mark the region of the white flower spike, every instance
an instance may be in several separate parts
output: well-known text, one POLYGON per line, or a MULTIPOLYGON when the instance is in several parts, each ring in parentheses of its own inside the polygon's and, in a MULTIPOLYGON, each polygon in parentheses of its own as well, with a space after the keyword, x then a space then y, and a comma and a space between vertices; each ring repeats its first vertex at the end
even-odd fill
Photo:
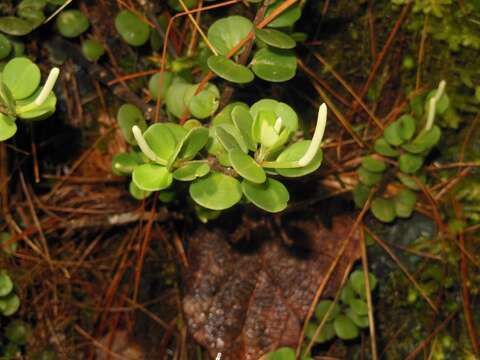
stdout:
POLYGON ((429 102, 429 108, 426 125, 425 126, 425 130, 428 131, 432 128, 434 121, 436 109, 437 102, 438 102, 444 93, 446 85, 446 81, 442 80, 439 84, 438 88, 436 92, 435 96, 432 97, 429 102))
POLYGON ((132 128, 132 132, 138 145, 143 153, 151 160, 162 165, 166 165, 166 162, 158 157, 150 147, 143 136, 141 129, 136 125, 135 124, 132 128))
POLYGON ((303 157, 298 161, 298 165, 301 167, 307 166, 313 159, 317 153, 321 145, 325 130, 326 126, 327 118, 327 107, 324 102, 319 108, 316 127, 311 143, 309 147, 303 157))
POLYGON ((50 72, 46 82, 40 93, 35 100, 34 103, 37 106, 41 106, 46 100, 50 93, 53 89, 58 78, 60 73, 60 69, 56 67, 50 71, 50 72))

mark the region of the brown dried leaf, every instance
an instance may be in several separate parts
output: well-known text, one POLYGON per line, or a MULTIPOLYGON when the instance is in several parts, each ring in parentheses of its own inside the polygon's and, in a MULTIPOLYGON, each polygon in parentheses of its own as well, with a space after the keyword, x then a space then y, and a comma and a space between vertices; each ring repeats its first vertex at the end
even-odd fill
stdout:
MULTIPOLYGON (((226 240, 226 236, 220 232, 207 232, 204 228, 192 237, 190 245, 190 265, 183 306, 190 332, 196 341, 208 349, 212 357, 221 351, 223 359, 235 359, 256 360, 266 353, 280 346, 296 346, 299 339, 300 331, 315 294, 353 225, 353 219, 346 217, 334 217, 331 228, 311 222, 297 222, 296 227, 302 234, 294 237, 295 247, 288 247, 278 239, 257 240, 256 249, 248 249, 231 246, 226 240)), ((358 258, 358 238, 356 234, 350 240, 322 296, 332 296, 338 288, 345 269, 358 258)))

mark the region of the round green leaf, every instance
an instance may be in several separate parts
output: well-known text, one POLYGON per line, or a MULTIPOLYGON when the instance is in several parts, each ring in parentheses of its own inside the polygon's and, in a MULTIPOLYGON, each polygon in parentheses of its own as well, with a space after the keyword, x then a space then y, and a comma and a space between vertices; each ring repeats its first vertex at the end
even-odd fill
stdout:
POLYGON ((97 61, 104 55, 105 51, 105 49, 102 43, 96 40, 90 39, 86 39, 82 44, 82 52, 86 59, 92 62, 96 62, 97 61))
POLYGON ((0 114, 0 141, 4 141, 12 137, 17 131, 17 126, 14 120, 16 119, 12 118, 11 118, 3 114, 0 114))
POLYGON ((171 84, 173 80, 174 76, 171 72, 167 72, 162 73, 164 74, 160 73, 155 74, 150 78, 148 88, 149 86, 149 91, 150 95, 155 102, 158 99, 163 100, 166 95, 167 91, 171 84), (159 91, 159 87, 162 89, 159 91))
POLYGON ((344 315, 338 315, 334 321, 334 328, 336 333, 338 337, 344 340, 351 340, 357 338, 359 334, 359 330, 352 320, 348 317, 344 315))
POLYGON ((10 41, 5 35, 1 34, 0 35, 0 59, 4 59, 5 58, 10 54, 12 49, 12 45, 10 41))
POLYGON ((23 322, 19 320, 14 320, 9 323, 5 328, 4 333, 5 337, 12 342, 19 345, 25 345, 27 341, 29 333, 28 326, 23 322))
POLYGON ((367 156, 362 159, 362 166, 366 169, 371 172, 380 173, 384 172, 386 169, 386 165, 384 161, 380 159, 374 157, 370 155, 371 156, 367 156))
POLYGON ((332 307, 332 311, 331 309, 327 322, 332 320, 339 314, 341 310, 339 305, 330 300, 321 300, 321 302, 320 300, 315 308, 315 315, 318 321, 323 321, 323 320, 330 308, 331 307, 332 307))
MULTIPOLYGON (((168 5, 176 11, 179 12, 185 11, 179 0, 168 0, 168 5)), ((186 9, 192 9, 198 2, 198 0, 183 0, 184 5, 188 8, 186 9)))
POLYGON ((3 297, 9 294, 10 294, 13 289, 13 283, 10 277, 7 273, 7 272, 3 270, 1 271, 0 272, 0 297, 3 297))
POLYGON ((65 37, 70 38, 78 37, 88 29, 90 25, 88 17, 79 10, 63 10, 57 17, 56 22, 57 28, 61 35, 65 37))
POLYGON ((32 95, 39 86, 41 79, 41 75, 40 70, 37 65, 27 58, 23 57, 11 59, 6 65, 3 70, 2 79, 11 92, 15 100, 22 100, 32 95))
POLYGON ((367 303, 363 300, 359 299, 353 299, 350 303, 350 305, 354 312, 359 315, 367 315, 368 313, 368 307, 367 303))
POLYGON ((288 104, 271 99, 263 99, 258 101, 251 106, 250 110, 253 120, 257 118, 259 113, 263 111, 270 111, 276 114, 276 118, 282 118, 282 126, 283 126, 293 133, 298 130, 298 117, 295 111, 288 104))
POLYGON ((399 167, 401 171, 407 174, 412 174, 419 170, 422 167, 423 163, 423 157, 417 155, 406 153, 403 154, 398 158, 399 167))
POLYGON ((254 78, 254 74, 245 66, 237 63, 221 55, 216 56, 214 55, 208 58, 207 62, 209 69, 222 78, 226 80, 234 83, 243 84, 251 82, 254 78))
POLYGON ((23 36, 28 34, 34 30, 35 26, 33 22, 26 19, 23 19, 19 17, 11 16, 0 17, 0 31, 9 35, 16 36, 23 36))
POLYGON ((199 85, 193 85, 188 88, 184 95, 185 96, 184 100, 186 105, 192 116, 198 119, 204 119, 212 115, 217 110, 219 106, 219 102, 220 94, 218 89, 214 84, 209 84, 201 91, 195 95, 199 85))
POLYGON ((232 116, 232 112, 235 107, 239 106, 247 110, 249 109, 248 107, 245 103, 241 102, 233 102, 223 108, 213 119, 211 123, 212 126, 214 126, 226 123, 229 124, 233 124, 232 116))
POLYGON ((20 301, 19 297, 15 294, 12 293, 6 297, 2 298, 0 298, 0 305, 1 313, 5 316, 10 316, 17 312, 20 306, 20 301))
POLYGON ((366 169, 365 167, 361 166, 357 171, 359 178, 360 182, 365 185, 370 187, 375 185, 379 183, 382 179, 383 175, 380 173, 372 172, 366 169))
MULTIPOLYGON (((303 157, 307 150, 312 140, 302 140, 288 146, 278 157, 276 160, 278 162, 284 162, 297 161, 303 157)), ((320 166, 322 162, 323 158, 323 153, 321 149, 319 150, 310 164, 304 167, 299 168, 285 169, 276 169, 277 173, 285 177, 301 177, 311 173, 317 170, 320 166)))
MULTIPOLYGON (((450 100, 447 94, 444 93, 440 98, 436 104, 435 114, 441 115, 445 113, 448 108, 450 104, 450 100)), ((428 112, 428 110, 430 99, 435 96, 438 90, 432 90, 427 96, 425 103, 425 106, 428 112)))
POLYGON ((132 180, 129 184, 129 192, 132 196, 133 197, 138 200, 142 200, 146 198, 151 195, 151 192, 150 191, 146 191, 141 189, 137 186, 135 184, 132 180))
POLYGON ((205 128, 201 127, 202 128, 195 128, 190 130, 178 144, 174 152, 168 161, 167 167, 170 169, 173 165, 177 159, 179 157, 186 160, 190 160, 194 158, 199 151, 207 144, 209 136, 209 130, 205 128))
MULTIPOLYGON (((362 299, 366 299, 365 280, 365 276, 363 271, 361 270, 354 270, 356 271, 352 272, 349 278, 349 284, 362 299)), ((371 291, 375 289, 377 284, 377 280, 375 276, 371 273, 369 273, 369 283, 371 291)))
MULTIPOLYGON (((335 331, 333 325, 334 324, 330 322, 326 322, 328 323, 325 323, 320 333, 314 341, 316 343, 323 343, 328 341, 334 338, 335 336, 335 331)), ((313 338, 315 333, 318 326, 318 324, 311 322, 310 321, 307 325, 305 335, 308 339, 312 339, 313 338)))
POLYGON ((119 153, 114 156, 112 160, 112 171, 115 175, 122 176, 128 175, 132 173, 135 168, 142 163, 141 157, 136 153, 119 153))
POLYGON ((402 189, 394 198, 396 215, 402 218, 406 218, 410 217, 413 212, 415 208, 417 197, 416 193, 410 190, 406 189, 402 189))
POLYGON ((253 158, 243 152, 239 149, 232 149, 229 153, 229 158, 230 162, 237 173, 245 179, 249 181, 258 184, 263 184, 266 180, 266 175, 264 170, 258 164, 253 158))
POLYGON ((408 144, 403 145, 403 148, 409 152, 415 154, 419 154, 425 152, 433 147, 437 144, 441 137, 441 131, 439 127, 435 125, 429 130, 422 130, 412 142, 408 144))
POLYGON ((257 143, 253 140, 252 133, 253 120, 247 107, 241 106, 235 106, 231 113, 231 117, 235 126, 241 134, 249 150, 256 151, 257 147, 257 143))
POLYGON ((361 183, 358 183, 355 187, 353 191, 353 199, 355 204, 358 208, 362 208, 365 204, 368 199, 370 191, 370 188, 365 185, 361 183))
POLYGON ((173 174, 174 179, 181 181, 192 181, 198 178, 202 177, 206 175, 210 172, 210 166, 206 163, 200 162, 195 163, 191 163, 183 166, 175 170, 173 174))
POLYGON ((9 88, 0 80, 0 106, 1 106, 3 110, 2 111, 3 114, 8 116, 15 117, 17 111, 16 106, 16 102, 9 88))
POLYGON ((350 303, 354 298, 355 300, 355 294, 353 288, 349 285, 351 284, 347 283, 342 290, 340 297, 341 301, 346 305, 350 305, 350 303))
POLYGON ((415 119, 411 116, 407 114, 405 114, 400 117, 397 121, 399 122, 399 130, 401 138, 405 141, 407 141, 411 139, 415 132, 416 128, 416 124, 415 119))
POLYGON ((276 48, 285 49, 291 49, 296 46, 296 42, 288 35, 283 32, 277 30, 271 29, 256 29, 255 32, 256 37, 268 45, 276 48))
MULTIPOLYGON (((55 111, 56 107, 57 99, 53 91, 49 93, 49 94, 44 102, 39 106, 37 106, 32 109, 28 111, 22 111, 17 107, 17 117, 26 120, 36 121, 45 119, 52 115, 55 111)), ((25 100, 17 101, 17 105, 25 105, 30 103, 34 101, 40 92, 44 88, 41 87, 31 96, 25 100)))
POLYGON ((266 359, 267 360, 295 360, 296 358, 295 352, 294 349, 287 347, 282 347, 273 352, 269 353, 266 359))
MULTIPOLYGON (((268 27, 275 28, 289 27, 295 24, 295 23, 301 16, 301 10, 300 5, 296 4, 289 7, 271 22, 268 25, 268 27)), ((278 0, 268 7, 265 16, 267 17, 279 6, 283 3, 283 0, 278 0)))
POLYGON ((297 59, 295 53, 291 50, 281 50, 277 49, 263 48, 256 52, 251 63, 253 72, 260 78, 267 81, 276 82, 282 82, 290 80, 295 76, 297 67, 297 59))
POLYGON ((384 137, 387 142, 392 145, 397 146, 401 145, 404 141, 402 135, 400 122, 398 120, 387 126, 384 130, 384 137))
POLYGON ((205 177, 198 179, 190 184, 189 191, 191 197, 199 205, 212 210, 224 210, 229 208, 239 202, 242 196, 241 187, 239 181, 232 177, 218 172, 211 172, 205 177))
POLYGON ((177 144, 177 141, 173 133, 166 124, 161 123, 157 123, 152 125, 145 131, 143 135, 147 143, 152 150, 158 157, 164 161, 168 162, 172 156, 175 152, 177 144))
POLYGON ((347 309, 346 314, 355 324, 357 326, 360 328, 368 328, 369 324, 368 316, 364 315, 358 315, 352 308, 348 308, 350 309, 347 309))
POLYGON ((192 129, 195 128, 201 127, 203 126, 201 122, 199 120, 195 119, 190 119, 186 121, 183 126, 187 131, 192 129))
POLYGON ((211 25, 208 31, 207 37, 210 42, 218 52, 221 55, 226 55, 244 38, 248 35, 253 28, 253 23, 248 19, 244 17, 236 15, 225 17, 218 20, 211 25))
POLYGON ((376 140, 374 145, 374 149, 378 154, 390 157, 395 157, 399 155, 399 154, 398 150, 394 149, 384 138, 380 138, 376 140))
POLYGON ((272 178, 268 178, 263 184, 256 184, 246 180, 242 181, 242 186, 243 192, 247 199, 260 208, 266 211, 274 213, 282 211, 287 207, 289 199, 289 193, 285 186, 280 182, 272 178))
POLYGON ((243 152, 247 153, 248 149, 244 140, 242 136, 238 130, 234 125, 230 124, 221 124, 214 127, 214 134, 217 139, 227 152, 237 148, 241 149, 243 152))
POLYGON ((188 111, 187 107, 185 103, 185 97, 186 93, 192 85, 179 81, 177 82, 173 81, 171 85, 168 89, 166 95, 165 100, 167 111, 174 115, 175 117, 180 118, 188 111))
MULTIPOLYGON (((407 187, 412 190, 419 191, 417 190, 421 190, 421 188, 414 179, 413 177, 407 175, 400 172, 397 174, 398 179, 407 187)), ((419 180, 422 182, 424 182, 424 176, 420 175, 419 180)))
POLYGON ((119 109, 117 113, 117 120, 120 128, 125 139, 129 144, 133 145, 137 144, 132 131, 132 127, 136 125, 144 132, 148 128, 142 111, 132 104, 123 104, 119 109))
POLYGON ((141 46, 145 44, 149 39, 150 31, 149 26, 133 13, 127 10, 122 10, 117 14, 115 21, 115 27, 118 32, 121 36, 124 41, 130 45, 135 46, 141 46))
POLYGON ((386 223, 394 221, 396 215, 394 202, 390 199, 386 199, 378 197, 373 199, 371 206, 371 210, 374 216, 379 220, 386 223))
POLYGON ((166 167, 155 164, 144 164, 135 168, 132 175, 132 179, 136 186, 142 190, 149 191, 157 191, 165 189, 169 187, 172 183, 173 179, 172 175, 166 168, 166 167))

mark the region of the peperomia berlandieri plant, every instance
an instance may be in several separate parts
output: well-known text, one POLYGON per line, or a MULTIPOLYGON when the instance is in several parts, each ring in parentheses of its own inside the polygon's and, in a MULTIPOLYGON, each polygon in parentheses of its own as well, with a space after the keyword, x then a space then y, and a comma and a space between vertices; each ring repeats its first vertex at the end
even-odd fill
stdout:
POLYGON ((415 97, 410 103, 410 112, 403 115, 384 129, 383 136, 376 140, 374 147, 374 153, 363 157, 361 166, 357 170, 359 181, 353 192, 354 201, 358 207, 363 207, 367 200, 372 189, 376 192, 371 203, 370 210, 377 219, 383 222, 392 222, 396 217, 405 218, 410 217, 416 206, 417 194, 421 189, 426 178, 422 169, 427 156, 439 141, 441 136, 441 130, 434 122, 435 116, 444 114, 449 106, 449 99, 445 92, 446 81, 442 81, 437 89, 430 92, 426 97, 420 96, 415 97), (397 190, 394 196, 385 196, 388 184, 397 190), (424 120, 424 125, 419 129, 422 120, 424 120))
POLYGON ((41 80, 41 73, 39 67, 29 59, 25 57, 17 57, 9 61, 3 69, 0 79, 0 141, 4 141, 12 137, 17 131, 16 119, 32 121, 45 119, 50 116, 55 112, 56 104, 56 96, 52 90, 58 78, 60 70, 57 67, 52 69, 43 87, 40 86, 41 80))
MULTIPOLYGON (((278 212, 285 209, 289 200, 289 193, 285 186, 274 177, 279 175, 285 177, 300 177, 315 171, 321 164, 323 155, 320 147, 326 125, 327 109, 325 103, 320 107, 315 131, 312 140, 292 140, 292 135, 298 131, 298 118, 294 110, 287 104, 270 99, 263 99, 250 106, 240 103, 229 104, 213 121, 209 129, 196 120, 187 121, 183 126, 175 123, 157 123, 147 127, 140 111, 132 105, 126 104, 119 109, 118 119, 128 142, 138 146, 138 150, 128 153, 118 154, 113 161, 113 171, 120 175, 132 174, 130 191, 135 198, 143 198, 155 191, 163 191, 170 188, 175 180, 183 182, 190 182, 189 191, 191 198, 201 207, 212 210, 226 210, 244 199, 269 212, 278 212)), ((202 92, 194 97, 201 97, 202 92)))

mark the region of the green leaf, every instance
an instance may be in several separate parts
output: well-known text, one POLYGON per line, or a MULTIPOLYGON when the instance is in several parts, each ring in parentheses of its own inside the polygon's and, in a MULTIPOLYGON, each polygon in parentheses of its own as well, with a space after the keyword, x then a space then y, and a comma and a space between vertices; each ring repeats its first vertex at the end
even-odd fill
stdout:
POLYGON ((3 271, 0 271, 0 297, 3 297, 11 293, 13 289, 13 283, 10 277, 5 270, 1 270, 3 271))
POLYGON ((142 46, 148 41, 150 33, 150 29, 148 25, 144 22, 137 16, 129 10, 121 10, 117 15, 115 19, 115 27, 117 31, 125 42, 130 45, 135 46, 142 46))
POLYGON ((197 205, 195 205, 195 211, 198 218, 201 222, 205 224, 209 222, 210 220, 214 220, 218 218, 220 216, 221 212, 222 211, 207 209, 201 206, 197 205))
POLYGON ((394 202, 390 199, 386 199, 378 197, 373 199, 371 206, 371 210, 374 216, 379 220, 386 223, 392 222, 395 218, 396 215, 394 202))
MULTIPOLYGON (((276 169, 277 173, 285 177, 301 177, 311 173, 317 170, 320 166, 322 162, 323 158, 323 153, 321 149, 319 150, 310 164, 304 167, 298 168, 288 168, 282 169, 280 168, 276 169)), ((301 159, 306 152, 312 140, 302 140, 288 146, 281 154, 277 157, 276 162, 284 162, 297 161, 301 159)))
MULTIPOLYGON (((361 270, 356 270, 350 274, 349 281, 350 286, 354 289, 357 294, 361 296, 362 300, 366 298, 365 282, 365 276, 363 271, 361 270)), ((372 291, 376 288, 377 282, 377 280, 375 276, 371 273, 369 273, 369 280, 370 290, 372 291)))
POLYGON ((187 134, 188 132, 189 131, 177 123, 167 122, 163 124, 170 130, 177 142, 183 141, 182 140, 187 134))
POLYGON ((132 127, 136 125, 144 132, 148 128, 142 111, 132 104, 123 104, 119 109, 117 113, 117 120, 120 128, 125 139, 129 144, 133 145, 137 144, 132 131, 132 127))
POLYGON ((192 181, 198 178, 202 177, 206 175, 210 172, 210 167, 207 163, 199 162, 191 163, 183 166, 175 170, 173 174, 174 179, 181 181, 192 181))
POLYGON ((236 15, 224 17, 212 24, 209 29, 207 35, 208 39, 220 55, 226 55, 253 30, 253 23, 248 19, 244 17, 236 15))
POLYGON ((248 149, 252 151, 256 151, 257 147, 257 143, 253 140, 252 133, 253 120, 248 109, 243 106, 235 106, 231 113, 231 117, 235 126, 238 130, 244 139, 248 149))
POLYGON ((17 113, 17 117, 25 120, 36 121, 45 119, 49 117, 54 114, 56 107, 57 99, 53 91, 49 93, 45 101, 40 106, 36 106, 29 110, 25 111, 21 109, 21 106, 33 103, 44 87, 38 89, 34 94, 25 100, 17 101, 17 107, 16 111, 17 113))
POLYGON ((86 40, 82 42, 82 52, 86 59, 92 62, 96 62, 97 61, 104 55, 105 51, 105 49, 102 43, 97 40, 89 39, 86 40))
POLYGON ((12 45, 10 41, 5 35, 1 34, 0 35, 0 59, 4 59, 5 58, 10 54, 12 49, 12 45))
POLYGON ((380 173, 384 172, 386 170, 386 166, 384 161, 380 159, 370 155, 371 156, 367 156, 362 159, 362 166, 366 169, 371 172, 380 173))
POLYGON ((331 306, 333 310, 331 310, 329 315, 327 321, 331 321, 332 320, 340 313, 341 309, 339 305, 330 300, 322 300, 320 301, 319 301, 315 308, 315 315, 318 320, 319 321, 323 321, 323 320, 330 308, 331 306))
POLYGON ((275 125, 277 118, 275 113, 271 111, 260 111, 254 121, 252 129, 252 136, 254 140, 260 143, 267 148, 272 147, 276 143, 279 138, 280 133, 275 130, 275 125))
POLYGON ((415 132, 416 128, 416 124, 415 119, 411 116, 407 114, 406 114, 404 115, 403 115, 397 120, 399 124, 399 131, 401 138, 405 141, 407 141, 411 139, 415 132))
POLYGON ((186 91, 184 100, 186 105, 192 116, 198 119, 204 119, 212 115, 217 110, 219 106, 219 102, 220 94, 218 88, 212 84, 208 84, 205 88, 196 95, 195 94, 198 88, 198 85, 193 85, 186 91))
POLYGON ((130 175, 137 166, 143 163, 141 157, 136 153, 118 153, 113 157, 112 162, 112 172, 116 175, 121 176, 130 175))
POLYGON ((244 84, 251 82, 254 78, 254 74, 245 66, 237 63, 230 59, 229 59, 222 55, 217 56, 213 55, 208 58, 207 63, 209 69, 222 78, 233 83, 244 84))
POLYGON ((272 178, 268 178, 263 184, 256 184, 244 179, 242 183, 242 190, 247 199, 260 208, 266 211, 274 213, 282 211, 287 207, 289 199, 289 193, 285 186, 280 182, 272 178))
POLYGON ((22 321, 18 320, 14 320, 9 323, 5 328, 4 333, 5 337, 12 342, 19 345, 25 345, 27 341, 29 334, 29 330, 27 325, 22 321))
POLYGON ((171 186, 173 179, 172 174, 168 171, 166 167, 160 165, 154 164, 142 164, 134 169, 132 176, 132 179, 136 186, 142 190, 149 191, 157 191, 165 189, 171 186))
POLYGON ((211 172, 205 177, 196 180, 190 184, 189 191, 190 195, 195 202, 201 206, 213 210, 224 210, 229 208, 239 202, 242 196, 241 187, 239 181, 232 177, 218 172, 211 172))
POLYGON ((370 188, 365 185, 361 183, 358 183, 355 187, 353 191, 353 199, 355 204, 358 208, 362 208, 364 206, 368 199, 370 192, 370 188))
POLYGON ((383 135, 385 139, 388 143, 392 145, 397 146, 401 145, 404 141, 402 135, 400 122, 398 120, 392 123, 384 129, 384 133, 383 135))
POLYGON ((357 338, 359 334, 359 330, 352 320, 348 317, 344 315, 338 315, 334 321, 334 328, 336 333, 338 337, 344 340, 351 340, 357 338))
POLYGON ((230 162, 237 173, 245 179, 249 181, 258 184, 263 184, 266 180, 266 175, 264 170, 257 163, 253 158, 243 152, 239 149, 233 149, 229 151, 229 158, 230 162))
POLYGON ((131 195, 133 197, 138 200, 142 200, 146 198, 151 195, 151 192, 140 189, 132 180, 129 184, 129 192, 131 195))
POLYGON ((297 59, 295 53, 291 50, 281 50, 264 48, 257 51, 254 56, 251 63, 252 69, 256 76, 264 80, 272 82, 282 82, 290 80, 295 76, 297 67, 297 59))
POLYGON ((0 114, 0 141, 4 141, 14 136, 17 131, 17 126, 15 122, 15 119, 7 116, 3 114, 0 114))
POLYGON ((173 80, 174 76, 172 73, 168 72, 160 73, 155 74, 150 78, 148 88, 149 86, 149 91, 150 95, 155 102, 158 99, 163 100, 166 95, 167 91, 171 84, 173 80), (159 87, 162 89, 159 91, 159 87))
POLYGON ((190 130, 185 136, 178 144, 174 152, 168 161, 167 167, 170 169, 178 157, 186 160, 190 160, 194 158, 199 151, 207 144, 209 133, 208 129, 201 127, 203 128, 195 128, 190 130))
POLYGON ((23 36, 28 34, 34 30, 35 24, 28 20, 13 16, 5 16, 0 18, 0 31, 9 35, 16 36, 23 36))
POLYGON ((419 170, 422 167, 423 163, 423 157, 417 155, 406 153, 405 153, 401 155, 400 156, 398 160, 399 167, 401 171, 407 174, 412 174, 419 170))
POLYGON ((166 124, 161 123, 157 123, 152 125, 145 131, 143 135, 147 143, 152 150, 156 155, 159 158, 167 163, 175 152, 177 147, 177 141, 174 134, 166 124))
MULTIPOLYGON (((301 10, 300 5, 296 4, 289 7, 271 22, 268 25, 268 27, 275 28, 289 27, 295 24, 295 23, 301 16, 301 10)), ((283 3, 283 0, 278 0, 268 7, 264 17, 267 17, 279 6, 283 3)))
POLYGON ((355 300, 355 294, 353 289, 348 282, 343 288, 340 297, 341 301, 346 305, 350 305, 350 303, 354 298, 355 300))
POLYGON ((11 92, 15 100, 22 100, 32 95, 38 89, 41 79, 41 75, 40 70, 37 65, 27 58, 23 57, 11 59, 4 67, 2 76, 2 80, 11 92))
POLYGON ((350 302, 350 306, 353 311, 357 314, 362 316, 368 314, 368 307, 367 303, 363 300, 359 299, 354 299, 350 302))
POLYGON ((270 111, 274 113, 276 117, 282 119, 282 126, 283 126, 293 133, 298 130, 298 117, 296 113, 288 104, 271 99, 263 99, 258 101, 251 106, 250 110, 253 120, 257 118, 259 113, 262 111, 270 111))
MULTIPOLYGON (((449 107, 450 104, 450 100, 447 94, 444 93, 440 98, 436 104, 436 109, 435 113, 440 116, 444 114, 449 107)), ((438 90, 436 89, 437 90, 432 90, 427 96, 425 103, 426 110, 428 111, 430 100, 432 98, 435 96, 438 90)))
POLYGON ((229 124, 233 124, 232 116, 231 114, 233 110, 236 106, 239 106, 248 110, 249 108, 245 103, 241 102, 233 102, 223 108, 213 119, 211 123, 212 126, 214 126, 226 123, 229 124))
MULTIPOLYGON (((414 178, 408 175, 407 175, 400 172, 396 174, 396 175, 401 182, 407 187, 412 190, 419 191, 417 190, 421 190, 421 188, 414 179, 414 178)), ((419 178, 420 182, 425 182, 421 179, 423 178, 419 178)))
POLYGON ((373 186, 377 184, 382 180, 384 174, 380 173, 372 172, 366 169, 365 167, 361 166, 357 171, 359 178, 360 182, 365 185, 369 187, 373 186))
POLYGON ((287 347, 282 347, 273 352, 269 353, 266 358, 266 360, 296 360, 296 357, 294 349, 287 347))
MULTIPOLYGON (((323 343, 329 341, 335 337, 335 331, 333 325, 334 324, 330 322, 326 322, 328 323, 325 323, 320 333, 314 341, 316 343, 323 343)), ((310 321, 307 325, 305 335, 308 339, 312 339, 313 338, 315 333, 318 326, 318 324, 311 322, 310 321)))
POLYGON ((12 293, 6 297, 2 298, 0 298, 0 312, 5 316, 10 316, 16 313, 20 306, 20 301, 19 297, 15 294, 12 293))
POLYGON ((7 86, 0 79, 0 108, 1 108, 0 112, 8 116, 15 117, 16 115, 16 103, 11 92, 7 86))
POLYGON ((237 128, 231 124, 219 124, 214 129, 214 133, 217 139, 227 152, 237 148, 241 149, 243 152, 247 153, 248 151, 246 144, 237 128))
POLYGON ((277 30, 271 29, 255 29, 255 33, 256 37, 268 45, 276 48, 285 49, 291 49, 296 46, 296 42, 288 35, 283 32, 277 30))
POLYGON ((355 324, 357 326, 360 328, 368 328, 369 324, 368 316, 363 315, 359 315, 351 308, 350 308, 346 310, 346 314, 355 324))
POLYGON ((167 111, 174 115, 175 117, 180 118, 188 111, 187 107, 185 103, 185 97, 186 93, 192 85, 179 81, 174 80, 171 85, 168 89, 166 95, 165 100, 167 111))
POLYGON ((64 10, 57 16, 56 23, 57 28, 61 35, 68 38, 74 38, 79 36, 83 33, 88 29, 90 25, 88 17, 79 10, 64 10))
POLYGON ((395 203, 395 207, 396 215, 402 218, 406 218, 410 217, 413 212, 415 208, 417 197, 416 193, 410 190, 406 189, 402 189, 399 193, 397 193, 394 199, 395 203))
POLYGON ((397 157, 400 153, 395 149, 383 138, 380 138, 375 141, 374 148, 374 150, 381 155, 383 155, 389 157, 397 157))
POLYGON ((403 148, 409 152, 415 154, 419 154, 424 152, 432 148, 437 144, 441 137, 441 131, 439 127, 435 125, 429 130, 422 130, 412 142, 408 144, 403 145, 403 148))

